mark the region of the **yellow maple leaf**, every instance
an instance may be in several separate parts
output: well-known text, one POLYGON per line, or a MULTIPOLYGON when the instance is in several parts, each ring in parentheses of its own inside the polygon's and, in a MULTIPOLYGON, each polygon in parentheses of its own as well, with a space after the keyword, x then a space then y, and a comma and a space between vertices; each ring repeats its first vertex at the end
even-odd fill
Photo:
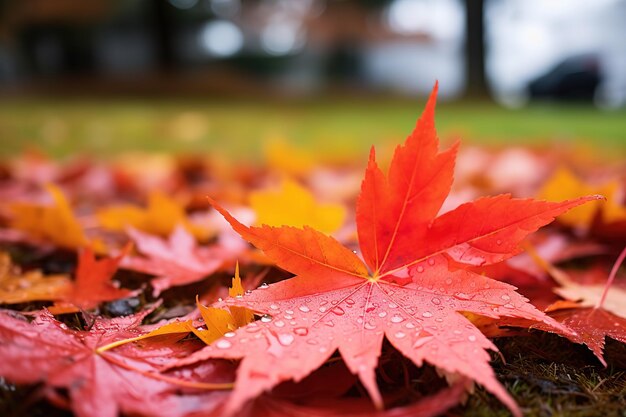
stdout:
MULTIPOLYGON (((194 334, 206 343, 209 344, 223 336, 227 333, 235 330, 248 324, 254 320, 254 315, 252 311, 244 307, 233 306, 229 306, 227 311, 220 308, 208 307, 204 306, 197 302, 198 308, 206 326, 206 330, 200 330, 194 329, 194 334)), ((234 297, 243 296, 244 290, 239 273, 239 266, 237 262, 231 286, 229 289, 229 296, 234 297)))
POLYGON ((5 304, 14 304, 35 301, 60 300, 70 289, 72 284, 68 276, 59 274, 46 276, 42 274, 39 270, 30 271, 23 273, 13 265, 8 254, 0 252, 0 303, 5 304))
POLYGON ((285 225, 297 227, 308 226, 326 233, 331 233, 337 230, 344 222, 347 213, 343 206, 335 204, 318 204, 310 192, 292 180, 285 180, 278 191, 269 190, 253 192, 250 196, 250 203, 257 215, 257 223, 273 226, 280 226, 285 225))
MULTIPOLYGON (((250 323, 254 320, 254 315, 252 311, 244 307, 230 306, 228 310, 214 307, 207 307, 203 305, 196 298, 196 303, 205 325, 206 329, 195 327, 191 320, 171 322, 143 335, 131 338, 120 340, 98 348, 98 352, 100 353, 130 342, 134 342, 153 337, 176 334, 194 333, 200 339, 207 344, 211 344, 216 340, 233 331, 250 323)), ((229 296, 242 296, 244 291, 239 274, 239 267, 237 263, 235 274, 232 281, 232 285, 229 289, 229 296)))
POLYGON ((49 241, 59 246, 72 249, 86 246, 88 242, 83 229, 75 217, 67 200, 59 188, 51 183, 44 187, 52 197, 54 204, 47 205, 31 203, 14 203, 9 206, 12 216, 11 227, 15 229, 20 230, 37 239, 49 241))
POLYGON ((160 192, 156 191, 149 194, 147 207, 143 208, 135 205, 127 204, 106 208, 101 210, 96 213, 99 222, 105 229, 120 231, 130 226, 145 232, 161 236, 169 236, 177 225, 181 224, 192 234, 198 239, 203 240, 209 237, 210 233, 208 229, 205 229, 192 224, 188 219, 184 209, 181 204, 177 201, 160 192))
POLYGON ((626 220, 626 207, 622 206, 618 200, 618 196, 620 184, 616 180, 597 186, 593 186, 582 181, 566 168, 559 168, 543 186, 539 192, 537 197, 551 201, 556 201, 570 199, 584 195, 599 194, 606 197, 606 201, 601 200, 590 202, 575 208, 566 213, 559 216, 559 221, 570 226, 576 226, 589 227, 599 209, 604 223, 611 223, 617 221, 626 220))

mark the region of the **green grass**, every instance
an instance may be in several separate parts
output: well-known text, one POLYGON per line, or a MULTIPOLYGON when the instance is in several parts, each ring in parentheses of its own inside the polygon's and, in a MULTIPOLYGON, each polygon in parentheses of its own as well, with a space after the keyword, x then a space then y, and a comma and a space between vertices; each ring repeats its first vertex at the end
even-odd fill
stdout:
MULTIPOLYGON (((258 155, 264 141, 272 137, 282 137, 304 148, 327 154, 340 152, 365 153, 372 144, 398 143, 410 130, 422 109, 423 102, 391 101, 364 101, 328 100, 303 103, 277 103, 157 99, 153 101, 139 100, 60 100, 17 100, 0 102, 0 158, 14 155, 26 149, 37 148, 58 158, 80 152, 105 157, 132 150, 174 152, 178 153, 213 152, 252 158, 258 155)), ((445 139, 462 138, 464 143, 471 142, 507 145, 521 143, 570 143, 586 142, 600 148, 626 148, 626 110, 603 112, 591 107, 541 105, 518 110, 508 110, 489 103, 441 103, 438 108, 437 122, 441 137, 445 139)))

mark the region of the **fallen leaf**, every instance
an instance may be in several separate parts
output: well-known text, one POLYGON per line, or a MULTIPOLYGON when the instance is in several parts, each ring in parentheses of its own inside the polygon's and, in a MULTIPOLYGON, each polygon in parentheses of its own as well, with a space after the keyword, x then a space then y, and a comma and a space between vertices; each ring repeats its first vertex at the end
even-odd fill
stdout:
POLYGON ((131 296, 136 293, 127 289, 121 289, 115 286, 111 281, 111 279, 117 270, 120 262, 130 249, 128 244, 123 252, 119 255, 115 257, 96 260, 94 253, 90 248, 86 248, 80 251, 74 284, 62 301, 69 303, 81 309, 90 309, 102 302, 115 300, 131 296))
POLYGON ((132 228, 127 228, 127 233, 133 240, 138 250, 145 257, 124 257, 120 262, 121 267, 156 276, 151 282, 153 289, 153 296, 157 297, 161 292, 173 286, 184 285, 199 281, 213 273, 227 260, 231 259, 233 255, 228 251, 216 245, 212 247, 198 247, 195 239, 183 226, 179 225, 173 231, 167 240, 141 232, 132 228))
MULTIPOLYGON (((585 344, 594 354, 604 366, 608 366, 603 354, 605 340, 607 336, 626 344, 626 319, 615 315, 602 308, 590 307, 583 307, 579 304, 573 303, 562 304, 557 302, 548 308, 550 316, 559 322, 575 331, 577 333, 565 335, 572 342, 585 344)), ((541 329, 542 325, 537 327, 541 329)))
POLYGON ((470 312, 493 318, 508 316, 546 322, 566 332, 564 328, 531 305, 509 285, 464 270, 462 266, 500 262, 520 252, 519 243, 529 234, 569 209, 599 197, 587 197, 560 203, 513 199, 507 195, 485 198, 461 206, 439 217, 435 217, 450 189, 457 145, 440 154, 434 124, 436 86, 424 112, 405 144, 397 149, 386 177, 378 167, 372 150, 357 205, 357 229, 364 262, 354 253, 334 239, 309 227, 246 227, 211 199, 213 205, 241 236, 259 248, 279 266, 295 274, 294 278, 260 288, 241 298, 228 298, 224 304, 246 307, 267 318, 249 324, 178 363, 183 366, 212 358, 242 359, 237 375, 237 383, 224 412, 233 414, 247 401, 285 380, 299 381, 321 365, 338 349, 348 368, 358 376, 377 407, 382 407, 382 398, 377 386, 375 370, 385 335, 395 348, 419 366, 425 361, 450 374, 459 374, 476 381, 496 396, 518 417, 521 413, 515 402, 497 380, 489 364, 488 349, 498 349, 459 312, 470 312))
MULTIPOLYGON (((616 315, 626 319, 626 289, 612 285, 617 274, 617 271, 626 256, 626 249, 618 256, 617 260, 610 273, 608 281, 602 284, 579 283, 572 280, 566 272, 554 266, 534 253, 532 248, 529 248, 529 252, 537 263, 547 271, 550 275, 560 286, 553 289, 554 292, 567 300, 578 303, 580 307, 599 307, 616 315)), ((584 272, 588 274, 596 272, 592 268, 584 272)))
POLYGON ((67 200, 59 188, 51 183, 44 187, 53 199, 53 204, 46 205, 31 203, 13 203, 9 205, 12 216, 10 227, 22 231, 37 239, 51 242, 61 247, 72 249, 84 247, 89 243, 80 224, 73 213, 67 200))
MULTIPOLYGON (((158 336, 193 333, 206 344, 211 344, 216 340, 237 329, 250 323, 254 320, 254 315, 252 311, 244 307, 230 306, 226 309, 207 307, 201 304, 197 299, 196 304, 202 318, 202 323, 204 328, 197 328, 191 320, 179 321, 177 319, 142 335, 123 340, 119 340, 109 345, 100 348, 101 351, 109 350, 127 343, 134 342, 158 336)), ((229 295, 232 297, 243 297, 244 291, 239 273, 239 267, 237 263, 235 274, 232 280, 232 285, 229 289, 229 295)))
POLYGON ((0 376, 14 383, 21 384, 43 383, 48 389, 43 391, 48 398, 56 402, 67 393, 69 405, 77 417, 116 417, 120 414, 146 416, 183 416, 193 411, 201 410, 210 411, 220 405, 223 396, 218 393, 202 394, 179 394, 184 387, 222 389, 224 384, 206 384, 184 379, 183 375, 167 376, 158 374, 159 366, 191 352, 190 346, 185 344, 162 346, 152 349, 128 345, 114 352, 98 352, 98 346, 139 333, 137 328, 149 311, 133 316, 108 320, 97 319, 89 331, 74 331, 58 321, 47 311, 40 312, 31 324, 5 311, 0 311, 0 354, 3 359, 0 363, 0 376))
MULTIPOLYGON (((556 320, 576 332, 565 334, 557 330, 555 331, 576 343, 586 344, 603 365, 607 366, 603 353, 605 340, 607 336, 626 344, 626 319, 624 307, 626 303, 626 292, 622 289, 612 287, 619 268, 626 257, 626 247, 619 255, 604 285, 581 285, 570 279, 567 273, 553 266, 533 253, 531 248, 530 252, 534 259, 562 286, 553 290, 566 299, 558 301, 548 307, 546 311, 556 320)), ((523 327, 524 323, 512 322, 502 324, 523 327)), ((545 330, 545 325, 539 323, 536 328, 545 330)))
POLYGON ((167 236, 171 234, 177 226, 181 224, 194 236, 198 239, 203 240, 209 237, 210 231, 193 224, 188 219, 184 209, 179 202, 160 192, 156 191, 149 194, 147 207, 145 208, 129 204, 111 207, 99 210, 96 215, 102 227, 112 230, 119 231, 123 231, 129 226, 140 230, 147 233, 162 236, 167 236))
POLYGON ((337 230, 344 222, 346 215, 346 210, 342 205, 332 204, 320 204, 315 201, 314 197, 308 190, 291 180, 285 180, 278 191, 271 190, 257 191, 250 194, 250 203, 257 215, 257 224, 265 224, 271 226, 277 226, 286 225, 300 227, 306 225, 326 233, 331 233, 337 230))
POLYGON ((412 404, 387 410, 372 410, 370 405, 356 399, 341 399, 322 401, 308 401, 312 404, 293 403, 267 396, 260 397, 251 408, 249 415, 253 416, 274 417, 281 417, 287 415, 293 417, 407 417, 418 416, 422 417, 439 416, 462 401, 465 395, 464 381, 460 381, 445 389, 430 396, 423 398, 412 404))
POLYGON ((69 278, 65 275, 60 274, 52 275, 44 275, 40 270, 34 270, 23 272, 13 265, 8 254, 0 252, 0 304, 14 304, 35 301, 39 301, 58 300, 63 298, 70 289, 72 284, 69 278))
POLYGON ((611 223, 626 220, 626 207, 622 205, 619 197, 620 193, 620 184, 617 180, 608 182, 602 185, 594 186, 586 183, 582 181, 566 168, 560 167, 544 185, 539 193, 540 198, 544 198, 548 200, 555 200, 573 198, 580 195, 589 194, 600 194, 606 196, 606 201, 599 201, 575 208, 559 217, 559 221, 567 225, 587 228, 591 227, 597 212, 600 212, 603 223, 611 223))

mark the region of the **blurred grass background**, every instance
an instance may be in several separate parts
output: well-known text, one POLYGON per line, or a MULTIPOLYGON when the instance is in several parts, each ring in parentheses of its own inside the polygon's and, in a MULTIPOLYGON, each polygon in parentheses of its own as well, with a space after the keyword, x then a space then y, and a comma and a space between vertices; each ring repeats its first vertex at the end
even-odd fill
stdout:
MULTIPOLYGON (((316 153, 366 153, 371 145, 397 143, 408 134, 422 111, 424 102, 367 98, 363 101, 341 99, 290 103, 251 101, 205 101, 198 99, 77 100, 26 99, 0 102, 0 157, 6 158, 34 148, 59 159, 74 154, 86 154, 105 158, 127 151, 191 153, 216 153, 244 159, 256 158, 267 139, 280 139, 316 153)), ((585 105, 553 106, 548 104, 536 105, 516 110, 507 109, 488 102, 461 102, 438 104, 437 121, 442 140, 462 139, 463 143, 476 143, 507 146, 518 144, 574 144, 583 143, 621 155, 626 153, 626 110, 604 111, 585 105)))

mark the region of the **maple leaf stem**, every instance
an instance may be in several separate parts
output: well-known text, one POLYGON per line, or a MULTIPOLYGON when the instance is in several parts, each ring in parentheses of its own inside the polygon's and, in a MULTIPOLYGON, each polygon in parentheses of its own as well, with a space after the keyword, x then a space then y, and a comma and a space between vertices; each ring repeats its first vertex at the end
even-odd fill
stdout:
POLYGON ((139 336, 131 338, 125 339, 124 339, 113 342, 103 346, 101 346, 96 349, 96 353, 100 354, 106 351, 123 345, 129 343, 140 340, 144 338, 143 336, 139 336))
POLYGON ((626 246, 624 248, 618 257, 611 271, 603 292, 601 297, 596 307, 597 308, 601 308, 607 296, 609 289, 611 286, 621 265, 626 257, 626 246))
POLYGON ((157 373, 141 370, 119 360, 108 354, 101 354, 100 356, 111 363, 130 371, 138 373, 147 377, 162 381, 183 387, 207 390, 232 390, 235 384, 231 382, 223 383, 212 383, 187 381, 157 373))

